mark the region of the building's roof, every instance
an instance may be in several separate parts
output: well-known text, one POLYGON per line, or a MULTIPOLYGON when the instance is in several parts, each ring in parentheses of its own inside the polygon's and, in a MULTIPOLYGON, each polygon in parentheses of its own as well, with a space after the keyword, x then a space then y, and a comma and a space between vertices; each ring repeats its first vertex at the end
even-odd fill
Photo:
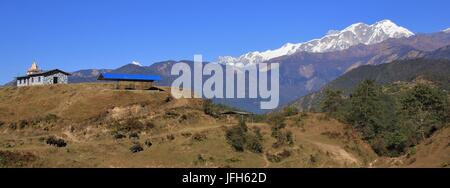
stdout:
POLYGON ((70 75, 71 74, 58 69, 52 69, 54 70, 44 71, 46 72, 37 73, 29 75, 16 77, 17 79, 21 79, 33 77, 40 76, 47 76, 52 75, 57 73, 61 73, 66 75, 70 75))
POLYGON ((130 74, 118 74, 108 73, 104 73, 99 75, 98 80, 102 80, 121 81, 138 81, 145 82, 160 81, 161 79, 161 77, 156 75, 148 75, 130 74))

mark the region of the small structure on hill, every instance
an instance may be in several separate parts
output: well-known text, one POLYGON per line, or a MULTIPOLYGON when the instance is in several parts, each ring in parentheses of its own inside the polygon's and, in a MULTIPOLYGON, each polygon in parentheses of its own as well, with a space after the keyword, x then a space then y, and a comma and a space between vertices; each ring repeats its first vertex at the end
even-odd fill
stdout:
MULTIPOLYGON (((240 116, 241 120, 244 120, 246 118, 250 118, 255 114, 248 112, 232 110, 227 111, 221 112, 222 115, 226 115, 226 118, 229 123, 230 123, 233 116, 240 116)), ((251 123, 253 123, 253 119, 251 119, 251 123)))
POLYGON ((104 73, 99 75, 98 80, 112 81, 116 81, 116 89, 135 90, 162 90, 160 89, 155 87, 154 84, 155 81, 159 81, 161 80, 160 76, 150 75, 127 74, 118 74, 108 73, 104 73))
POLYGON ((48 71, 44 71, 40 70, 35 62, 34 61, 32 65, 27 71, 27 75, 23 76, 16 77, 16 83, 18 87, 31 86, 42 85, 63 84, 68 84, 68 77, 70 74, 61 70, 57 69, 50 70, 48 71))

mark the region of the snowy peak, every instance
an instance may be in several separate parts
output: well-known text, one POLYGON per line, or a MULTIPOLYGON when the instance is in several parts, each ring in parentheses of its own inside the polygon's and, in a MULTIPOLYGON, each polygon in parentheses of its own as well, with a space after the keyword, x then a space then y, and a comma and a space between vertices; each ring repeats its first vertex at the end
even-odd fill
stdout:
POLYGON ((132 61, 131 65, 132 64, 134 65, 141 66, 142 68, 143 65, 137 61, 132 61))
POLYGON ((443 30, 443 32, 448 33, 450 33, 450 28, 446 28, 448 29, 443 30))
POLYGON ((221 63, 229 64, 239 66, 243 66, 247 64, 258 63, 281 56, 288 55, 301 51, 315 53, 320 53, 344 50, 356 45, 361 44, 369 45, 379 43, 391 38, 396 38, 409 37, 415 34, 405 28, 401 27, 389 20, 383 20, 370 25, 363 23, 355 23, 340 31, 334 30, 330 30, 322 39, 316 39, 303 43, 294 44, 288 43, 277 49, 260 52, 256 51, 245 54, 238 57, 224 56, 219 57, 217 61, 221 63))

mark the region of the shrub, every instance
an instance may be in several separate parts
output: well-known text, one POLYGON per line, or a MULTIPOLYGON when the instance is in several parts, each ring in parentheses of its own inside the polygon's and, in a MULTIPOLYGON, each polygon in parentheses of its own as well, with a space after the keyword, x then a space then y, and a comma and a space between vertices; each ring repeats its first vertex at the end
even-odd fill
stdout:
POLYGON ((66 147, 67 145, 67 143, 62 139, 56 138, 55 136, 51 136, 47 138, 46 143, 53 146, 60 147, 66 147))
POLYGON ((281 162, 281 160, 279 156, 272 154, 266 153, 266 157, 268 161, 275 163, 277 163, 281 162))
POLYGON ((137 132, 133 132, 129 134, 129 138, 132 139, 139 139, 139 134, 137 132))
POLYGON ((235 150, 239 152, 243 152, 246 144, 246 133, 248 130, 247 126, 245 123, 245 121, 241 120, 238 125, 234 126, 230 128, 226 131, 226 137, 227 141, 235 150))
POLYGON ((289 107, 285 107, 283 110, 284 117, 285 116, 293 116, 298 114, 299 112, 299 111, 296 107, 292 106, 287 106, 289 107))
POLYGON ((285 126, 286 126, 283 119, 285 118, 275 121, 272 121, 271 132, 272 130, 271 136, 276 139, 276 142, 271 147, 278 148, 284 145, 290 145, 294 144, 294 140, 292 132, 284 130, 285 126))
POLYGON ((184 132, 180 134, 182 135, 182 136, 186 138, 190 137, 191 135, 192 137, 192 133, 188 132, 184 132))
POLYGON ((166 138, 171 141, 175 139, 175 136, 172 134, 168 135, 167 134, 166 138))
POLYGON ((249 132, 248 133, 248 128, 244 120, 241 120, 238 125, 234 126, 230 128, 226 131, 226 138, 228 143, 232 146, 235 151, 242 152, 246 149, 250 150, 251 152, 258 153, 262 153, 263 151, 263 147, 261 142, 262 140, 262 136, 259 128, 254 129, 253 133, 249 132))
POLYGON ((111 125, 116 131, 125 132, 137 131, 137 132, 141 131, 145 129, 147 125, 144 125, 142 122, 135 118, 129 118, 124 121, 120 122, 121 121, 115 121, 111 123, 111 125))
POLYGON ((276 163, 278 163, 291 156, 291 152, 288 150, 282 150, 284 151, 274 154, 266 153, 266 157, 268 161, 276 163))
POLYGON ((342 105, 344 101, 342 94, 342 90, 341 92, 340 90, 334 91, 328 88, 325 90, 324 98, 321 104, 322 111, 326 113, 328 115, 332 117, 335 117, 338 111, 338 110, 342 105))
POLYGON ((151 140, 148 139, 144 141, 146 142, 144 143, 147 147, 151 147, 153 145, 151 141, 151 140))
POLYGON ((19 123, 19 129, 23 129, 27 127, 28 127, 29 123, 27 120, 20 120, 19 123))
POLYGON ((130 149, 131 152, 134 153, 140 152, 144 150, 142 146, 138 143, 135 143, 130 149))
POLYGON ((11 124, 10 122, 9 128, 15 130, 17 129, 17 123, 16 122, 12 122, 11 124))
POLYGON ((201 142, 207 139, 206 134, 202 133, 195 133, 192 137, 193 140, 196 141, 201 142))
POLYGON ((261 132, 261 129, 259 127, 255 127, 253 130, 256 138, 261 141, 263 140, 263 136, 261 132))
POLYGON ((125 135, 118 132, 114 132, 113 134, 113 138, 116 139, 122 139, 127 137, 125 135))
POLYGON ((315 163, 318 162, 318 156, 314 155, 310 155, 310 161, 311 163, 315 163))
POLYGON ((258 153, 262 153, 263 151, 263 147, 260 140, 255 136, 248 136, 247 140, 246 141, 246 148, 248 148, 251 152, 258 153))

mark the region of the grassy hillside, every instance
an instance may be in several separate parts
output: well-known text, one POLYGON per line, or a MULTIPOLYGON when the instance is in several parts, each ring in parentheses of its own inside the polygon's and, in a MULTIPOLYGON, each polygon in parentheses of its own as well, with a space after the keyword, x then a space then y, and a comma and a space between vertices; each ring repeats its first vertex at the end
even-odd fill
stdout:
POLYGON ((293 132, 295 140, 293 145, 272 148, 275 138, 270 136, 271 132, 269 124, 248 119, 247 124, 250 130, 257 129, 261 130, 263 153, 256 153, 248 151, 236 152, 228 143, 225 136, 226 130, 237 124, 240 117, 220 115, 214 117, 205 113, 205 102, 201 100, 189 99, 176 100, 171 98, 168 92, 136 91, 121 91, 113 90, 113 84, 75 84, 71 85, 45 86, 22 88, 0 88, 0 144, 0 165, 4 167, 355 167, 366 166, 377 157, 367 145, 359 139, 358 135, 346 126, 335 121, 323 119, 320 114, 294 115, 286 119, 287 129, 293 132), (62 147, 56 147, 57 143, 49 146, 49 139, 54 135, 54 140, 61 139, 67 144, 62 147), (129 150, 136 145, 140 145, 144 151, 134 153, 129 150))
MULTIPOLYGON (((374 162, 386 160, 377 156, 371 148, 354 129, 333 119, 327 118, 323 114, 290 113, 274 124, 284 124, 283 132, 290 132, 291 144, 278 144, 278 138, 274 136, 274 126, 271 121, 260 121, 267 117, 251 118, 246 120, 249 132, 259 132, 262 152, 255 152, 247 149, 241 152, 234 150, 227 138, 227 131, 236 126, 242 117, 238 116, 221 115, 220 111, 225 107, 214 106, 200 99, 188 99, 176 100, 170 97, 167 87, 164 92, 144 91, 123 91, 113 90, 113 85, 97 83, 19 88, 0 88, 0 167, 262 167, 374 167, 374 162)), ((386 163, 380 163, 380 167, 391 163, 386 163)))

